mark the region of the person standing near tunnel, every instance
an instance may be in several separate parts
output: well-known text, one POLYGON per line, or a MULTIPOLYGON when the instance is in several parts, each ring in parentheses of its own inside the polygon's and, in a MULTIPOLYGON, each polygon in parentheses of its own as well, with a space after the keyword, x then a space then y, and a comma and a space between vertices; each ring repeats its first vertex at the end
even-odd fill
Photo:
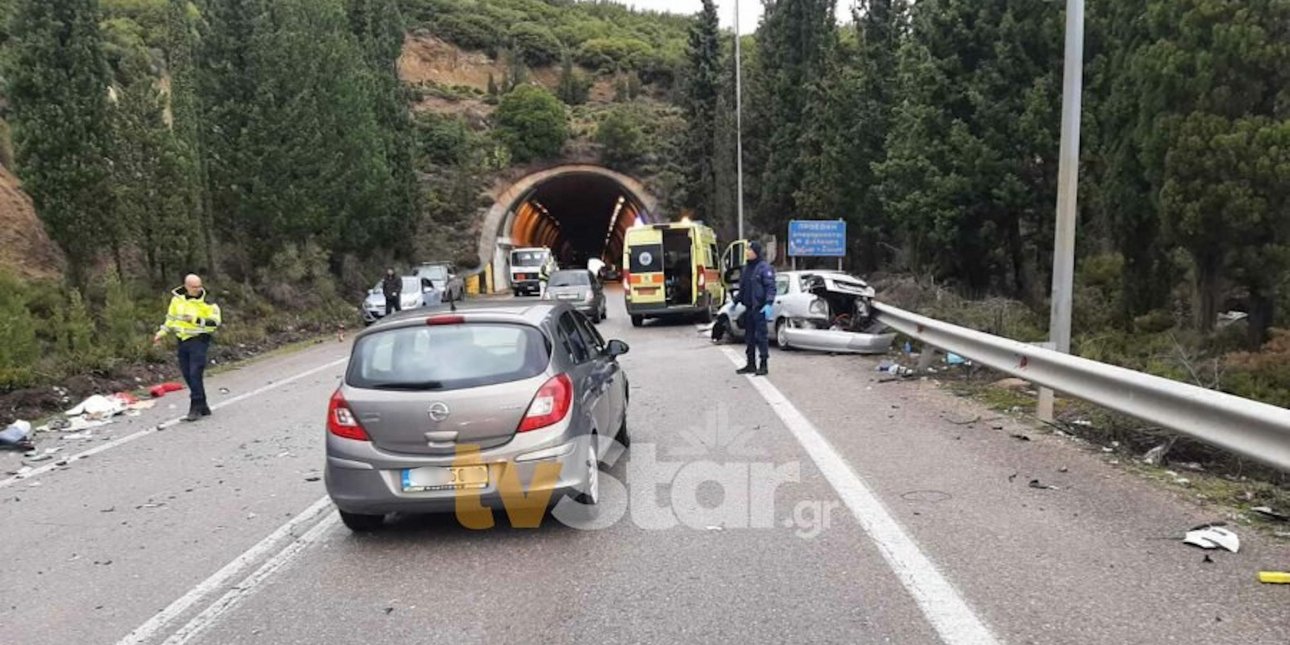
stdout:
POLYGON ((764 258, 764 247, 759 241, 752 241, 748 246, 745 266, 740 277, 740 303, 745 307, 742 321, 746 346, 747 366, 737 370, 737 374, 753 374, 765 377, 768 373, 769 343, 768 325, 776 296, 776 290, 774 269, 764 258), (759 356, 760 364, 755 363, 759 356))

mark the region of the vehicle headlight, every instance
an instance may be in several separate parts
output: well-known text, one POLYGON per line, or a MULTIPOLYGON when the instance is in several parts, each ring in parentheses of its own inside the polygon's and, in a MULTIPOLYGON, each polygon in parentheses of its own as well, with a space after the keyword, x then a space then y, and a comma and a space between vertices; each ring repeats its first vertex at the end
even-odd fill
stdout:
POLYGON ((826 302, 821 299, 817 298, 810 303, 809 310, 810 314, 827 315, 828 313, 828 307, 826 302))

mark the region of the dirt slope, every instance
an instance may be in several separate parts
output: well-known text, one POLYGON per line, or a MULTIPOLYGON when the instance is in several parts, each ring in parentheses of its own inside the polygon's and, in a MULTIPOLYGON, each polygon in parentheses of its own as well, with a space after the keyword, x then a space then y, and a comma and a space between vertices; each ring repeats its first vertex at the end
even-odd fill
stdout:
POLYGON ((51 241, 43 225, 37 217, 30 198, 21 188, 20 181, 6 168, 0 165, 0 271, 26 279, 56 279, 61 277, 65 264, 65 260, 60 249, 51 241))

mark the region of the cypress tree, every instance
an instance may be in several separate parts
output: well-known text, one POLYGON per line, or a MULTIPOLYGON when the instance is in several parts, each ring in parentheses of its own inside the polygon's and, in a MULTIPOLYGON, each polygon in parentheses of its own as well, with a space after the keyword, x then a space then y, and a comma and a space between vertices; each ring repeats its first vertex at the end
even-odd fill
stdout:
POLYGON ((721 53, 719 25, 715 2, 711 0, 703 0, 703 8, 690 30, 689 38, 687 83, 684 104, 688 128, 686 157, 687 161, 685 183, 686 203, 699 219, 715 221, 716 178, 715 163, 717 136, 716 122, 721 74, 721 53))
POLYGON ((109 129, 108 98, 110 71, 104 57, 99 26, 99 9, 96 0, 17 0, 9 28, 11 36, 7 95, 10 101, 18 172, 51 236, 66 252, 73 282, 82 285, 104 241, 119 246, 122 234, 110 209, 107 160, 105 154, 109 129))

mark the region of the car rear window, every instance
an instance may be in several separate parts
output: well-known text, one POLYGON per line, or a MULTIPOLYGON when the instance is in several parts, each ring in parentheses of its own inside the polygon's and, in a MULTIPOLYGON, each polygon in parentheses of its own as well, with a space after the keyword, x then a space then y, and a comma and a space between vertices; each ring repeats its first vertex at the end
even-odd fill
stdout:
POLYGON ((663 246, 659 244, 647 245, 631 246, 628 251, 630 263, 630 272, 635 273, 663 272, 663 246))
POLYGON ((548 285, 552 287, 577 286, 586 286, 591 284, 589 272, 581 271, 561 271, 552 274, 548 285))
POLYGON ((345 381, 351 387, 374 389, 443 391, 499 384, 531 378, 543 372, 549 363, 551 349, 547 337, 537 328, 525 325, 498 323, 465 323, 467 324, 399 327, 362 337, 355 346, 345 381))

